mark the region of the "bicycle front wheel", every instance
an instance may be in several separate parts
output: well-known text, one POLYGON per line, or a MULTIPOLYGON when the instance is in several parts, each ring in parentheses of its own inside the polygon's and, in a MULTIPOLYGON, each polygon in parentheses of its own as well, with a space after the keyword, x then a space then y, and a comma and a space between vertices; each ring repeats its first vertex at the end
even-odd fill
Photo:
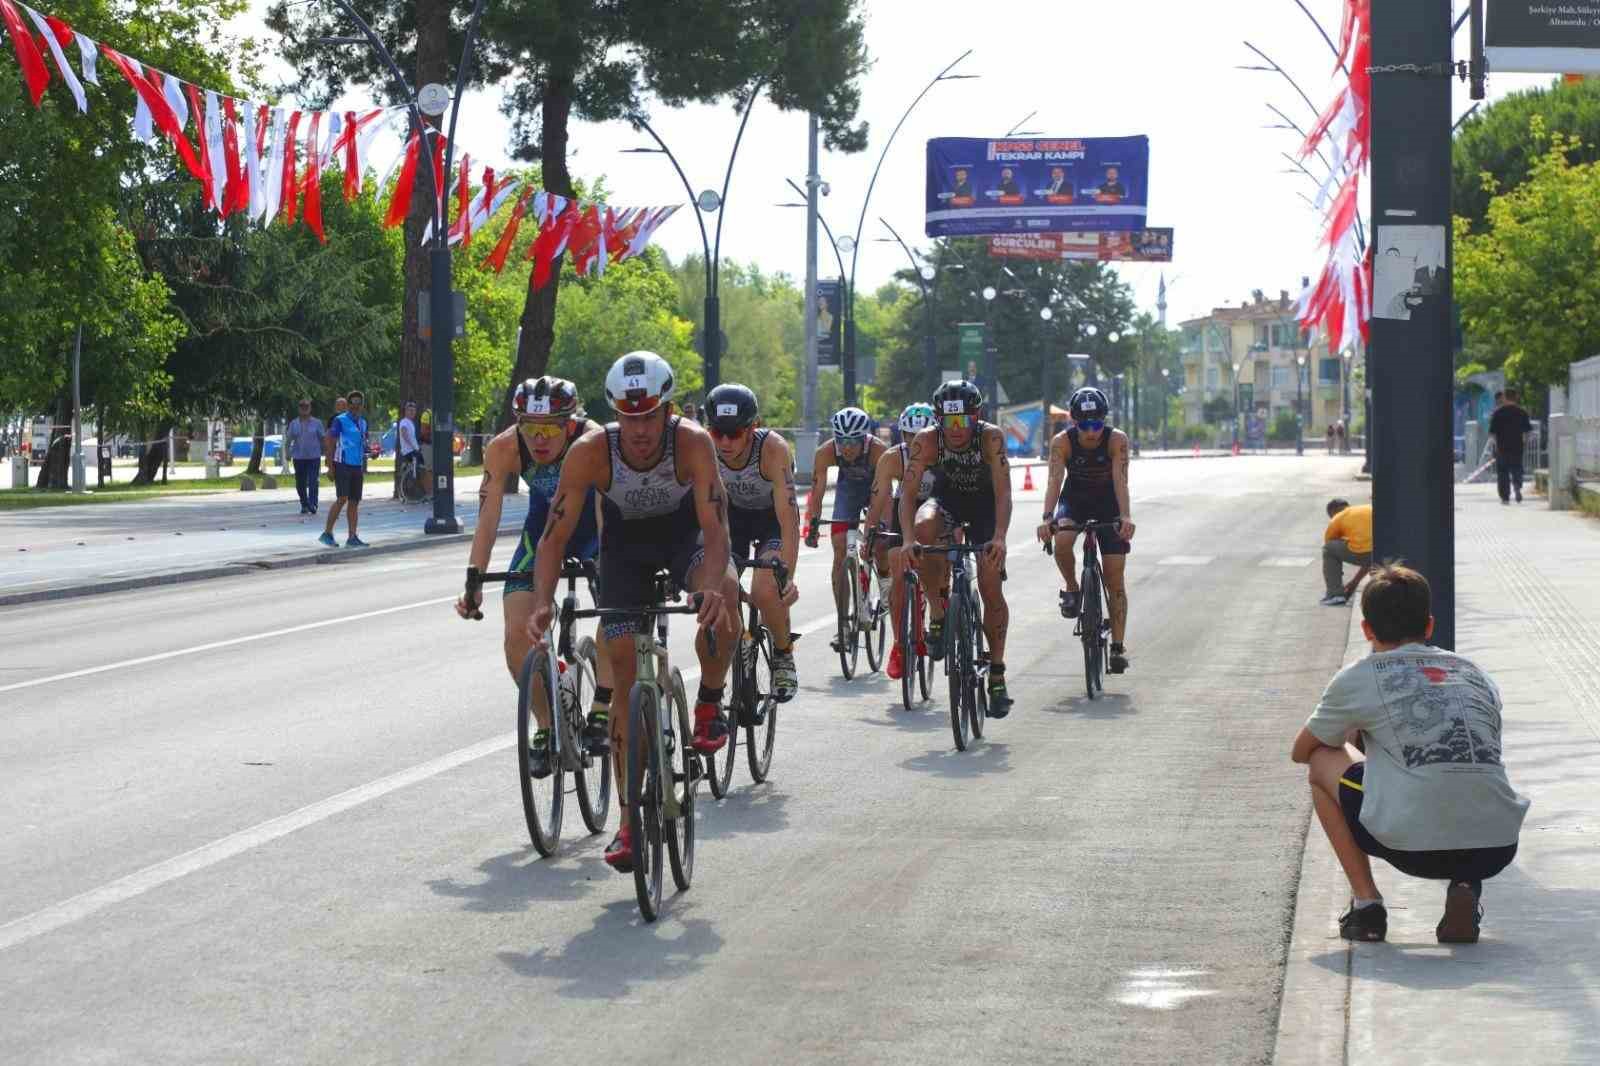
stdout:
POLYGON ((903 669, 900 684, 903 708, 911 712, 913 706, 917 672, 921 665, 916 652, 915 598, 909 582, 905 582, 900 607, 896 621, 896 636, 902 651, 903 669))
POLYGON ((665 795, 662 768, 655 739, 659 709, 659 696, 654 686, 635 683, 630 696, 630 722, 627 766, 628 786, 626 813, 634 854, 633 875, 640 912, 646 922, 654 922, 659 914, 662 900, 665 795))
POLYGON ((874 567, 868 564, 859 568, 859 586, 863 589, 858 602, 858 608, 870 672, 879 672, 883 662, 887 632, 886 605, 882 601, 874 567))
MULTIPOLYGON (((746 727, 746 741, 747 759, 752 778, 757 783, 765 782, 769 774, 775 745, 776 721, 779 705, 773 694, 772 665, 772 639, 769 631, 762 627, 757 630, 753 647, 750 691, 761 714, 761 722, 746 727)), ((733 738, 730 730, 730 752, 733 738)))
POLYGON ((663 823, 674 882, 680 892, 690 887, 693 872, 695 840, 695 802, 700 774, 699 757, 690 744, 692 734, 685 688, 681 673, 676 667, 671 670, 671 687, 667 694, 669 706, 663 722, 670 730, 664 739, 668 763, 664 770, 664 786, 675 793, 677 814, 665 817, 663 823))
POLYGON ((591 756, 583 748, 581 739, 587 710, 592 704, 597 683, 597 648, 592 638, 587 636, 578 641, 576 648, 577 661, 568 671, 578 670, 575 682, 576 696, 573 707, 568 709, 569 731, 564 741, 568 746, 569 761, 576 762, 575 776, 579 808, 585 825, 591 833, 603 832, 608 817, 612 788, 612 760, 609 755, 591 756))
POLYGON ((970 738, 969 675, 972 670, 970 636, 967 629, 967 615, 964 591, 956 587, 949 598, 945 621, 945 631, 949 638, 946 666, 949 684, 950 717, 955 744, 957 751, 966 751, 970 738))
POLYGON ((526 823, 533 846, 543 858, 553 855, 559 844, 565 787, 565 770, 562 764, 562 753, 556 742, 556 728, 550 730, 544 754, 551 772, 542 778, 534 778, 531 765, 531 745, 537 730, 536 706, 548 710, 552 688, 552 659, 549 653, 534 649, 526 656, 519 679, 517 723, 520 788, 526 823))
POLYGON ((846 593, 844 604, 839 607, 837 645, 842 673, 846 680, 853 679, 858 662, 859 652, 858 638, 859 634, 859 621, 856 614, 857 594, 855 590, 856 570, 853 558, 845 562, 846 593))
POLYGON ((721 800, 730 791, 739 733, 740 722, 748 713, 746 708, 753 706, 750 673, 750 658, 753 653, 753 642, 741 636, 737 644, 732 666, 729 689, 731 696, 727 710, 730 718, 728 740, 722 751, 707 756, 707 778, 713 798, 721 800))
POLYGON ((919 581, 913 587, 914 601, 913 611, 915 636, 915 661, 921 700, 926 703, 930 697, 929 676, 930 672, 929 659, 925 650, 927 623, 927 601, 919 581))
POLYGON ((1089 699, 1096 698, 1101 657, 1100 642, 1101 600, 1097 577, 1093 569, 1086 569, 1082 583, 1079 623, 1082 635, 1086 690, 1089 699))

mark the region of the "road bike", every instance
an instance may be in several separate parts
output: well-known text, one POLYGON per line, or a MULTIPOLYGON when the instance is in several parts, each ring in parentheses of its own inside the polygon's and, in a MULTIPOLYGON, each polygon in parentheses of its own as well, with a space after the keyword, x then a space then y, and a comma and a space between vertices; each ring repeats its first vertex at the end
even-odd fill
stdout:
MULTIPOLYGON (((903 671, 900 680, 902 703, 907 712, 913 710, 916 702, 926 702, 929 697, 929 657, 926 642, 926 596, 917 570, 911 569, 902 576, 904 587, 900 609, 895 620, 895 631, 903 657, 903 671), (916 697, 920 690, 920 701, 916 697)), ((869 533, 869 552, 874 538, 892 547, 904 542, 900 534, 874 530, 869 533)))
MULTIPOLYGON (((753 781, 760 784, 768 778, 774 749, 778 704, 773 692, 772 669, 773 643, 771 634, 760 617, 760 612, 741 587, 740 599, 748 611, 732 666, 728 712, 730 717, 728 742, 722 752, 707 757, 709 765, 707 775, 712 795, 721 800, 730 789, 740 729, 744 731, 747 760, 753 781)), ((741 566, 746 570, 769 569, 774 575, 778 593, 782 595, 788 583, 788 569, 780 559, 748 561, 741 566)))
POLYGON ((948 683, 952 731, 957 751, 965 751, 971 739, 981 739, 988 711, 988 676, 990 663, 983 626, 981 598, 977 588, 976 569, 968 564, 969 559, 984 552, 985 546, 957 542, 954 532, 966 533, 968 525, 961 523, 946 542, 935 545, 916 545, 915 552, 919 555, 931 553, 944 555, 950 566, 950 588, 944 622, 944 668, 948 683))
MULTIPOLYGON (((585 580, 592 601, 595 596, 596 570, 593 562, 567 559, 560 574, 568 585, 558 629, 544 645, 529 650, 518 677, 517 742, 520 789, 527 828, 533 845, 543 858, 553 855, 559 847, 566 795, 575 791, 583 822, 591 834, 603 831, 610 808, 613 772, 609 758, 589 754, 581 742, 587 708, 592 704, 597 681, 597 649, 590 635, 575 640, 573 627, 567 623, 567 608, 577 609, 577 580, 585 580), (548 775, 535 778, 530 767, 533 737, 540 727, 548 730, 548 775), (551 706, 561 710, 552 722, 551 706)), ((475 592, 484 582, 505 581, 512 573, 480 573, 473 584, 475 592)), ((471 617, 482 620, 481 608, 471 617)))
MULTIPOLYGON (((694 594, 684 606, 666 606, 682 597, 666 571, 655 574, 653 602, 642 606, 577 610, 570 601, 562 605, 563 627, 589 617, 605 621, 636 620, 643 624, 633 636, 636 659, 636 679, 629 693, 629 737, 625 762, 626 788, 622 796, 623 812, 634 849, 633 874, 639 908, 645 922, 655 922, 661 910, 663 886, 663 850, 679 892, 688 890, 692 880, 695 840, 695 797, 704 773, 700 757, 691 746, 692 732, 682 672, 670 664, 667 645, 669 615, 699 613, 702 595, 694 594)), ((714 652, 715 632, 708 629, 706 634, 714 652)))
POLYGON ((420 462, 420 453, 414 453, 401 460, 397 469, 398 494, 403 501, 410 502, 420 501, 426 493, 425 475, 420 462))
POLYGON ((848 680, 854 677, 859 663, 860 645, 865 643, 870 671, 877 671, 882 663, 887 635, 887 604, 883 601, 874 577, 874 567, 861 564, 858 558, 860 541, 859 520, 849 521, 818 520, 813 528, 825 525, 847 528, 844 564, 847 589, 851 590, 846 603, 838 606, 838 620, 836 637, 833 646, 839 656, 842 674, 848 680))
MULTIPOLYGON (((1083 531, 1083 562, 1080 580, 1079 611, 1073 634, 1081 639, 1084 657, 1085 684, 1088 698, 1093 699, 1103 691, 1103 678, 1108 665, 1110 629, 1109 614, 1097 535, 1097 530, 1107 529, 1115 532, 1120 526, 1121 518, 1107 521, 1093 520, 1077 523, 1067 519, 1054 520, 1050 526, 1051 533, 1083 531)), ((1053 537, 1045 542, 1045 552, 1053 554, 1053 537)))

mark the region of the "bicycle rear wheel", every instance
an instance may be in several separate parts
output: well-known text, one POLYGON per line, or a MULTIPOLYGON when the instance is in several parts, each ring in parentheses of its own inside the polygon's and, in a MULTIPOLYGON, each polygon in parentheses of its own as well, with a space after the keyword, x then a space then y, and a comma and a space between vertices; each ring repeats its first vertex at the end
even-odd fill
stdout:
POLYGON ((550 775, 537 780, 530 773, 530 744, 537 729, 536 704, 549 705, 551 688, 551 654, 533 648, 526 656, 519 681, 517 723, 520 788, 526 822, 532 844, 542 857, 552 856, 559 845, 565 787, 565 771, 556 738, 557 728, 550 729, 547 755, 551 769, 550 775))
POLYGON ((843 676, 847 680, 853 679, 858 664, 859 652, 859 620, 856 614, 857 595, 855 590, 856 570, 853 559, 847 559, 845 563, 846 593, 844 605, 838 609, 838 652, 843 676))
POLYGON ((908 582, 902 581, 903 591, 895 628, 896 636, 902 651, 903 669, 900 684, 903 708, 907 711, 913 710, 917 668, 921 665, 916 656, 916 638, 914 613, 915 607, 913 590, 908 582))
POLYGON ((713 799, 723 799, 730 790, 741 721, 746 715, 745 707, 752 706, 751 686, 749 663, 754 643, 741 635, 732 664, 729 689, 731 696, 727 710, 730 719, 727 742, 722 751, 705 756, 707 764, 707 779, 713 799))
POLYGON ((915 661, 921 700, 926 703, 930 697, 929 677, 930 671, 929 660, 925 649, 927 626, 927 602, 920 581, 914 585, 914 619, 916 652, 915 661))
POLYGON ((950 716, 955 745, 958 751, 966 751, 970 738, 970 723, 968 685, 968 672, 972 669, 970 638, 967 629, 965 593, 958 587, 952 589, 945 618, 945 630, 951 641, 946 654, 946 668, 949 684, 950 716))
MULTIPOLYGON (((751 681, 749 689, 762 713, 761 725, 746 726, 746 741, 747 759, 751 776, 756 783, 765 782, 769 774, 775 745, 776 721, 779 705, 773 694, 772 665, 772 640, 770 632, 763 626, 757 630, 752 659, 751 681)), ((730 751, 733 740, 730 734, 730 751)))
POLYGON ((987 684, 988 678, 987 666, 980 666, 986 658, 985 636, 982 625, 981 601, 974 597, 969 615, 968 632, 969 646, 972 650, 971 661, 974 665, 970 672, 968 711, 971 734, 976 739, 982 738, 987 716, 988 704, 987 684))
POLYGON ((579 807, 585 825, 591 833, 603 832, 608 817, 612 790, 612 760, 609 755, 592 756, 582 748, 582 735, 587 710, 592 703, 597 682, 597 648, 592 638, 587 636, 578 641, 576 648, 577 662, 567 671, 579 670, 575 685, 576 697, 569 711, 569 731, 564 738, 570 760, 578 764, 574 774, 579 807))
POLYGON ((1101 600, 1097 577, 1092 568, 1087 568, 1084 574, 1080 604, 1080 626, 1083 647, 1086 689, 1089 699, 1096 698, 1099 681, 1098 670, 1100 659, 1100 624, 1101 600))
POLYGON ((875 566, 865 565, 859 567, 858 584, 862 591, 858 601, 858 608, 870 672, 879 672, 883 662, 887 632, 886 605, 882 604, 879 588, 877 583, 875 566))
POLYGON ((660 911, 663 885, 664 803, 663 775, 654 735, 659 707, 658 692, 653 686, 635 683, 630 696, 630 720, 627 771, 629 784, 626 811, 634 855, 633 875, 640 912, 646 922, 654 922, 660 911))
POLYGON ((673 667, 664 722, 669 731, 665 739, 666 755, 669 763, 663 775, 664 786, 676 793, 678 812, 676 816, 664 816, 663 825, 674 881, 679 891, 688 890, 692 880, 695 840, 695 801, 700 775, 699 760, 690 743, 692 735, 684 683, 680 671, 673 667))

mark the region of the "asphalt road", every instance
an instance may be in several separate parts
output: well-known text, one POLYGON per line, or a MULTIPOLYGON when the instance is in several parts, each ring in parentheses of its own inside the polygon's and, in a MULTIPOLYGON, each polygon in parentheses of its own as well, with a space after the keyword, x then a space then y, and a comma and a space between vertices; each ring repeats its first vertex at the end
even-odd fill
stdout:
MULTIPOLYGON (((494 621, 464 624, 453 613, 464 547, 0 610, 0 1061, 22 1063, 342 1063, 582 1061, 625 1053, 645 1062, 689 1054, 724 1062, 936 1062, 1251 1063, 1270 1057, 1306 809, 1302 774, 1286 761, 1288 741, 1343 655, 1348 613, 1320 607, 1316 553, 1328 494, 1357 495, 1356 461, 1311 456, 1147 462, 1134 466, 1138 532, 1130 568, 1132 669, 1093 704, 1082 698, 1081 656, 1055 606, 1054 565, 1028 541, 1039 493, 1019 498, 1010 564, 1012 713, 969 753, 954 753, 943 698, 909 715, 881 675, 845 683, 827 646, 826 549, 801 555, 801 695, 783 710, 771 783, 752 787, 742 765, 728 801, 702 800, 695 882, 652 927, 638 921, 631 879, 611 874, 573 812, 561 856, 539 861, 526 840, 515 777, 513 698, 494 621)), ((675 661, 693 668, 687 627, 677 627, 675 661)))

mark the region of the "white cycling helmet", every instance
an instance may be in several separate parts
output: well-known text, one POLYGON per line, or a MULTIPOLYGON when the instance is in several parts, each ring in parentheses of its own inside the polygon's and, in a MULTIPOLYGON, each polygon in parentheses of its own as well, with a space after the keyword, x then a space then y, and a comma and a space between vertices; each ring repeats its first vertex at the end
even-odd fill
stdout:
POLYGON ((870 428, 870 417, 862 409, 854 407, 846 407, 835 413, 831 420, 831 427, 836 440, 841 441, 859 440, 866 437, 870 428))
POLYGON ((915 403, 907 406, 902 412, 899 417, 898 427, 903 434, 912 434, 932 426, 936 419, 933 407, 927 403, 915 403))
POLYGON ((608 402, 621 415, 643 415, 653 411, 673 398, 675 385, 675 375, 669 363, 656 353, 642 350, 628 353, 617 360, 606 376, 605 386, 608 402))

